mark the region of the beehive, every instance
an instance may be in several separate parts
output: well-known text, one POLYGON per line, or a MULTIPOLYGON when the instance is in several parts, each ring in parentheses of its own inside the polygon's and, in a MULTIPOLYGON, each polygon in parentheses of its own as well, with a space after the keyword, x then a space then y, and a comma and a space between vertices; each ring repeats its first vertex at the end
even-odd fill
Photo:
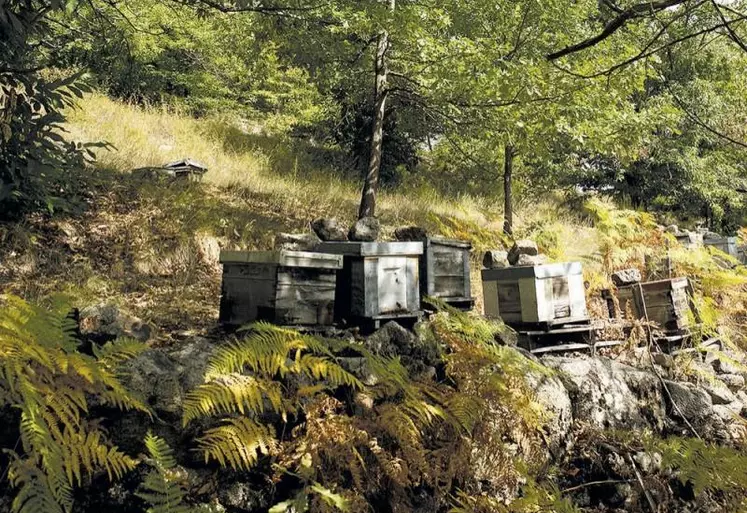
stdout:
POLYGON ((712 239, 705 239, 704 242, 705 246, 713 247, 735 258, 740 258, 738 247, 738 241, 737 237, 722 237, 724 238, 712 239))
POLYGON ((471 243, 462 241, 428 237, 423 241, 424 249, 423 254, 420 259, 420 287, 421 297, 427 296, 440 299, 453 306, 467 310, 472 308, 474 301, 471 295, 470 264, 471 243))
POLYGON ((692 289, 688 278, 676 278, 638 284, 622 287, 618 291, 618 297, 623 317, 629 313, 637 320, 646 319, 659 326, 666 332, 681 332, 690 327, 691 315, 696 314, 691 308, 692 289))
POLYGON ((317 247, 317 251, 344 256, 344 263, 337 282, 335 316, 338 321, 345 321, 350 324, 377 327, 383 321, 392 319, 417 318, 420 314, 419 269, 419 259, 423 252, 423 242, 390 242, 386 243, 366 242, 324 242, 317 247))
POLYGON ((532 266, 482 270, 485 313, 490 318, 502 319, 506 323, 513 326, 541 325, 547 328, 575 323, 589 322, 585 296, 585 290, 581 263, 574 262, 532 266))
POLYGON ((221 252, 220 260, 223 265, 223 276, 220 318, 221 323, 228 326, 238 326, 258 320, 265 320, 281 325, 329 325, 333 323, 337 273, 342 267, 342 256, 328 254, 292 251, 260 252, 229 252, 221 252))

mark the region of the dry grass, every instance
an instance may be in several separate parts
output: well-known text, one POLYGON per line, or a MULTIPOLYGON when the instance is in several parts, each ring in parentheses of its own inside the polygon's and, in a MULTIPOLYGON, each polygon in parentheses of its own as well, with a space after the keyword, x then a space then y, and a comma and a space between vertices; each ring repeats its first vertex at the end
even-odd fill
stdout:
MULTIPOLYGON (((318 147, 301 142, 277 138, 241 128, 242 124, 223 119, 197 120, 177 113, 155 108, 142 109, 116 102, 96 94, 86 98, 78 109, 70 113, 67 127, 73 139, 85 141, 107 141, 116 147, 116 151, 100 150, 98 154, 99 166, 125 173, 135 168, 160 165, 166 162, 189 156, 206 164, 210 170, 205 179, 207 183, 228 194, 259 196, 270 199, 277 208, 293 214, 300 212, 306 220, 313 214, 332 215, 347 220, 353 220, 359 196, 359 185, 347 165, 345 157, 337 150, 318 147)), ((420 190, 405 193, 382 191, 379 201, 379 212, 385 224, 394 225, 410 222, 428 223, 431 216, 455 218, 485 225, 500 217, 500 210, 494 207, 494 202, 479 197, 443 198, 433 191, 420 190)))

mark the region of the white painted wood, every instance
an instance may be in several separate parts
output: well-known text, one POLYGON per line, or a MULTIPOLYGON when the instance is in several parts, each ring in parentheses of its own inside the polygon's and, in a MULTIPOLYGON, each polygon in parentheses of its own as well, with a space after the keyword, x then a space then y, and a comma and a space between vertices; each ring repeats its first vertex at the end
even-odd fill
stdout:
POLYGON ((368 257, 379 256, 418 256, 422 254, 424 250, 423 243, 417 242, 323 242, 316 247, 316 250, 325 253, 344 255, 368 257))
POLYGON ((571 312, 571 317, 574 319, 584 319, 588 318, 588 313, 586 301, 586 289, 582 275, 572 275, 568 277, 569 293, 571 312))
POLYGON ((403 257, 379 257, 377 264, 378 314, 384 314, 405 311, 408 307, 408 294, 407 271, 408 259, 403 257))

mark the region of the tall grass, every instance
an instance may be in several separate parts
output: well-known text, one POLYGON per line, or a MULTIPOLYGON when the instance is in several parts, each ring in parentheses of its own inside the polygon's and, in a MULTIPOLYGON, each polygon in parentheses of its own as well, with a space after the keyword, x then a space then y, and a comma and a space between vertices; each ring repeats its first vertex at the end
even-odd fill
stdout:
MULTIPOLYGON (((210 169, 204 180, 219 192, 248 191, 254 196, 263 196, 282 210, 313 215, 333 215, 347 221, 353 221, 360 192, 357 177, 340 151, 264 134, 261 129, 223 118, 195 119, 180 113, 156 107, 142 108, 113 101, 101 95, 92 95, 85 98, 76 110, 69 113, 67 127, 73 140, 106 141, 114 146, 114 150, 101 149, 97 154, 99 166, 124 172, 141 167, 156 166, 185 157, 191 157, 205 164, 210 169)), ((417 190, 380 192, 379 213, 385 224, 416 223, 430 225, 432 216, 455 218, 486 226, 499 227, 500 202, 485 198, 467 197, 446 198, 428 187, 417 190)))

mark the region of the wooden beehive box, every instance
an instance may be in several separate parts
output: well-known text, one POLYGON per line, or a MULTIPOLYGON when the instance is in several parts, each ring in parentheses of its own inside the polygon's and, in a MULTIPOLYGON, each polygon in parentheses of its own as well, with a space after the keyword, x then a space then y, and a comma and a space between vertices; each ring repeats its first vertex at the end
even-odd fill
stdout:
POLYGON ((590 322, 586 306, 585 289, 581 264, 577 262, 532 266, 482 270, 485 313, 490 318, 502 319, 507 324, 518 327, 533 325, 540 325, 547 328, 569 324, 590 322))
POLYGON ((331 325, 334 320, 334 310, 337 273, 342 267, 342 256, 328 254, 292 251, 258 252, 238 252, 226 251, 221 253, 221 262, 223 266, 223 278, 220 311, 220 323, 229 326, 238 326, 258 320, 265 320, 281 325, 331 325))
POLYGON ((660 326, 665 332, 676 333, 682 332, 690 328, 691 314, 697 314, 691 307, 692 288, 687 278, 676 278, 631 285, 619 288, 618 295, 622 315, 626 315, 629 311, 637 320, 646 319, 660 326))
POLYGON ((704 242, 705 246, 710 246, 715 248, 735 258, 739 258, 738 241, 737 237, 725 237, 717 239, 705 239, 704 242))
POLYGON ((423 252, 423 244, 419 242, 324 242, 317 247, 317 251, 344 256, 344 263, 338 279, 336 291, 336 320, 366 327, 378 327, 380 322, 393 319, 416 318, 420 316, 419 267, 419 259, 423 252))
POLYGON ((471 295, 470 262, 470 257, 472 246, 469 242, 428 237, 423 241, 424 251, 420 259, 420 286, 421 298, 427 296, 441 299, 452 306, 468 310, 472 308, 474 301, 471 295))

